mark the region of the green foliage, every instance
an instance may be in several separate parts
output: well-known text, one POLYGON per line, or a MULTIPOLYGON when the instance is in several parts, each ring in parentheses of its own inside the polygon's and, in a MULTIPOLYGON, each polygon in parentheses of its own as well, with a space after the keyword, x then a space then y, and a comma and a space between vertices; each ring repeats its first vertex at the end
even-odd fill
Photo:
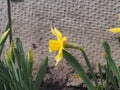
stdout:
POLYGON ((68 61, 75 70, 83 80, 84 82, 87 86, 89 90, 94 90, 95 88, 91 82, 89 78, 82 67, 77 61, 71 54, 64 50, 63 49, 63 54, 64 58, 68 61))
POLYGON ((103 41, 103 47, 104 47, 105 55, 104 57, 105 58, 108 66, 108 67, 105 67, 105 70, 106 70, 106 75, 107 75, 107 77, 110 81, 111 82, 115 90, 118 90, 118 84, 116 84, 120 82, 120 72, 115 62, 115 60, 113 60, 111 54, 109 54, 109 53, 112 53, 110 52, 110 47, 106 41, 103 41), (116 77, 117 78, 117 80, 114 77, 116 77), (109 53, 107 53, 109 51, 109 53), (114 73, 112 74, 112 73, 114 73), (112 72, 112 73, 111 72, 112 72), (114 76, 115 75, 115 76, 114 76))
POLYGON ((5 42, 9 34, 10 30, 7 26, 6 29, 2 36, 1 35, 0 42, 0 58, 1 56, 5 42))
MULTIPOLYGON (((45 72, 46 72, 48 64, 48 57, 44 58, 42 61, 38 71, 37 77, 34 80, 32 73, 33 69, 32 71, 33 65, 33 60, 32 51, 30 50, 28 51, 28 55, 25 55, 23 48, 22 42, 21 42, 19 38, 17 38, 16 41, 16 45, 14 45, 14 43, 12 40, 10 47, 11 48, 7 51, 5 51, 5 60, 0 61, 0 90, 39 90, 39 88, 43 80, 45 72), (13 46, 17 46, 15 47, 13 46)), ((9 34, 10 30, 9 28, 2 36, 0 39, 0 47, 3 47, 6 40, 9 34)), ((1 50, 0 52, 2 53, 2 49, 0 49, 1 50)))
POLYGON ((86 85, 88 89, 89 90, 109 90, 109 88, 111 85, 113 89, 114 87, 114 90, 119 90, 120 76, 120 71, 118 67, 113 59, 111 55, 111 52, 109 44, 105 41, 102 41, 102 43, 104 50, 104 54, 103 58, 104 57, 106 61, 106 65, 103 66, 102 64, 102 67, 100 63, 98 63, 98 71, 99 69, 98 76, 100 76, 96 78, 94 71, 92 69, 91 64, 83 48, 82 50, 78 45, 75 44, 75 45, 72 44, 70 48, 76 49, 81 51, 83 56, 90 71, 92 78, 94 82, 95 83, 91 82, 91 80, 87 74, 84 70, 83 68, 71 54, 64 50, 63 51, 63 56, 70 64, 75 70, 78 74, 82 80, 83 80, 86 85), (107 77, 103 77, 103 73, 105 70, 105 76, 107 77), (100 79, 99 83, 98 80, 98 79, 100 79))

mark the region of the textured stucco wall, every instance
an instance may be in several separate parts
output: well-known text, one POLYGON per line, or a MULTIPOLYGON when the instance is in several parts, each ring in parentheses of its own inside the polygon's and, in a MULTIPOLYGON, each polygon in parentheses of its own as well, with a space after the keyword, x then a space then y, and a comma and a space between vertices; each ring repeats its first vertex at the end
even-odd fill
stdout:
POLYGON ((36 44, 36 49, 33 50, 35 54, 35 58, 38 62, 40 60, 41 56, 48 54, 47 46, 49 38, 50 38, 54 37, 50 33, 50 28, 52 27, 56 27, 60 29, 63 34, 67 36, 68 40, 69 41, 74 42, 80 44, 85 47, 91 61, 99 61, 103 60, 101 57, 101 47, 100 40, 103 39, 107 40, 110 44, 115 52, 113 52, 113 56, 117 59, 119 59, 120 57, 118 53, 120 53, 119 47, 116 43, 115 35, 107 31, 109 28, 116 27, 120 26, 120 22, 118 20, 118 14, 120 10, 120 1, 118 0, 91 0, 93 1, 85 0, 35 0, 24 0, 24 2, 16 3, 12 3, 12 13, 13 31, 13 35, 16 36, 20 36, 24 43, 26 48, 35 46, 36 44))

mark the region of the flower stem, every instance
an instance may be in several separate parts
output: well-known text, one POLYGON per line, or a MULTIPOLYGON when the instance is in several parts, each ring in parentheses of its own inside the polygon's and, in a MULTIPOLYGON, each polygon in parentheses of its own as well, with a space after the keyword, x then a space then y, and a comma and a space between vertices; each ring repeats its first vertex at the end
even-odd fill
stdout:
POLYGON ((10 0, 7 0, 8 10, 8 25, 10 29, 10 37, 9 35, 10 39, 10 44, 12 40, 12 27, 11 14, 11 7, 10 0))

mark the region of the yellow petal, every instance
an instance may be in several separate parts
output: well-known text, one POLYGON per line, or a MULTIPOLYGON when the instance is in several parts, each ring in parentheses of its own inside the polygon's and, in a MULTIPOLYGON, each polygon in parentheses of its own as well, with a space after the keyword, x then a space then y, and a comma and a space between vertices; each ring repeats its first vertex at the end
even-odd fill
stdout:
POLYGON ((113 28, 108 30, 111 32, 116 33, 120 33, 120 28, 113 28))
POLYGON ((62 58, 63 57, 62 48, 61 51, 60 49, 58 53, 56 57, 55 55, 56 64, 54 65, 56 66, 62 58))
POLYGON ((61 42, 60 42, 56 40, 49 40, 49 45, 48 49, 49 47, 49 52, 55 52, 59 50, 60 50, 61 46, 61 42))
POLYGON ((56 57, 55 55, 56 64, 54 65, 57 65, 62 58, 63 56, 62 50, 64 49, 64 44, 63 46, 65 40, 66 42, 67 38, 66 37, 62 37, 62 33, 58 30, 55 28, 51 28, 51 31, 54 36, 56 36, 57 40, 49 40, 49 47, 48 47, 50 52, 54 52, 58 51, 58 53, 56 57))
POLYGON ((68 39, 65 37, 63 37, 63 41, 66 41, 68 39))
POLYGON ((62 40, 62 35, 60 31, 55 28, 51 28, 51 30, 52 34, 56 36, 58 40, 62 40))

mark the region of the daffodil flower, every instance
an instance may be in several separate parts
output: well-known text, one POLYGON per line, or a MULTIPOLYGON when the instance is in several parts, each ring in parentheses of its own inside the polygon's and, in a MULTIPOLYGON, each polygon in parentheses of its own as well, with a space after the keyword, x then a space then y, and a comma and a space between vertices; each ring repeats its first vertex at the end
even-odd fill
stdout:
POLYGON ((76 44, 72 43, 68 43, 67 40, 67 38, 65 36, 63 37, 61 32, 57 29, 55 28, 51 28, 51 31, 53 35, 58 39, 54 40, 49 40, 49 45, 48 46, 49 52, 58 52, 58 53, 55 57, 56 62, 55 65, 56 66, 62 58, 63 56, 63 52, 62 52, 64 48, 71 48, 83 51, 85 50, 80 46, 76 44))
POLYGON ((48 49, 49 47, 49 52, 57 52, 59 53, 55 56, 56 64, 54 65, 57 65, 62 58, 63 56, 63 52, 62 51, 64 48, 64 43, 67 39, 64 35, 64 38, 61 33, 58 29, 54 28, 51 28, 51 31, 53 35, 58 39, 54 40, 49 40, 49 45, 48 49))
POLYGON ((109 29, 110 32, 115 33, 120 33, 120 27, 116 28, 109 29))

